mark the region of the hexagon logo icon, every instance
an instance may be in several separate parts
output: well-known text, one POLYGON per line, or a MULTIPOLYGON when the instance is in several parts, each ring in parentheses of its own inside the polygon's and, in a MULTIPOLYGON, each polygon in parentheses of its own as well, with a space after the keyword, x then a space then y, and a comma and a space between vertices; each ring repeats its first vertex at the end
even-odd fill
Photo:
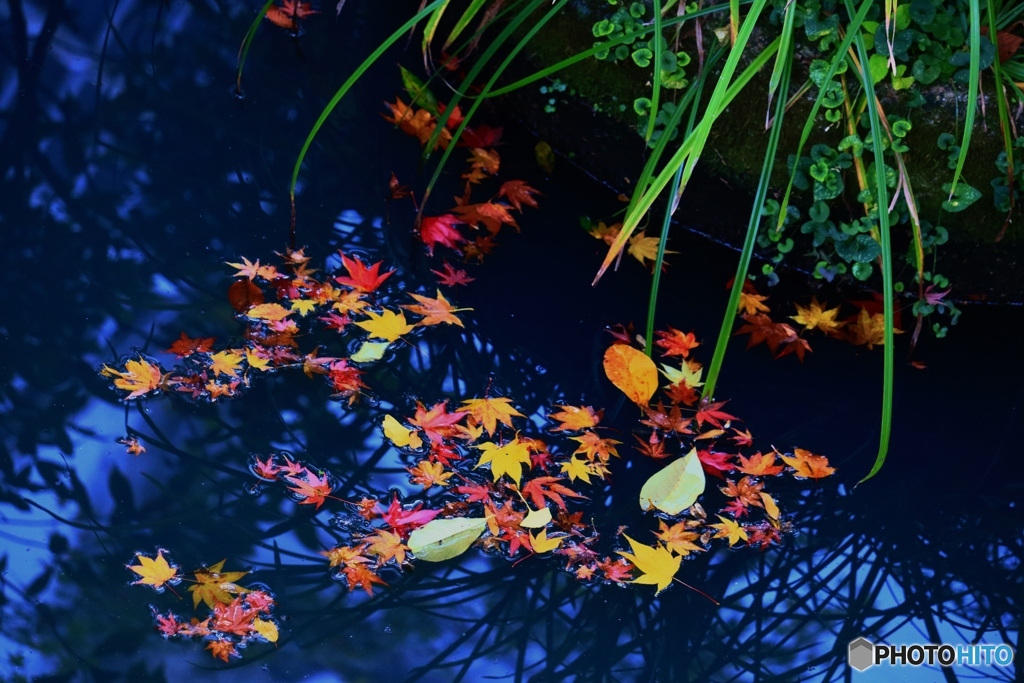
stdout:
POLYGON ((848 661, 849 665, 858 671, 863 672, 874 664, 874 644, 862 637, 861 637, 849 643, 848 650, 848 661))

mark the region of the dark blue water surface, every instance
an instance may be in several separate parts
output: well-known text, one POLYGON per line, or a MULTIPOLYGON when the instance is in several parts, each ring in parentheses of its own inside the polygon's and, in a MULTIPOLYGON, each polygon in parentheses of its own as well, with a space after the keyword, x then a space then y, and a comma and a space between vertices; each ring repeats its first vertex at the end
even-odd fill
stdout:
MULTIPOLYGON (((506 126, 502 174, 526 179, 544 192, 540 210, 529 211, 456 295, 468 327, 439 329, 367 374, 380 404, 333 402, 322 383, 284 374, 256 384, 240 399, 210 405, 160 398, 126 409, 96 369, 138 348, 161 352, 183 331, 228 342, 243 331, 225 297, 234 262, 243 256, 268 262, 288 244, 288 181, 298 148, 326 101, 371 49, 416 9, 417 2, 348 0, 338 18, 327 3, 298 38, 268 23, 260 27, 246 65, 242 100, 232 94, 239 45, 259 6, 218 0, 5 1, 0 7, 0 248, 3 302, 0 320, 0 607, 0 681, 433 681, 940 680, 1021 678, 1017 666, 850 670, 846 644, 859 636, 887 643, 1018 643, 1022 604, 1024 368, 1019 339, 1024 322, 1020 309, 970 307, 947 339, 922 341, 923 371, 905 364, 907 337, 898 339, 893 445, 882 474, 853 491, 877 449, 882 354, 820 339, 804 364, 733 343, 718 390, 764 448, 801 446, 828 455, 840 474, 822 482, 790 485, 778 494, 799 532, 769 551, 719 549, 684 565, 681 578, 721 601, 720 607, 678 585, 655 598, 650 587, 585 586, 559 570, 559 559, 510 563, 472 550, 461 559, 388 576, 372 599, 331 579, 319 551, 334 543, 328 510, 317 514, 277 494, 252 495, 248 455, 286 449, 340 476, 343 493, 415 489, 375 423, 386 410, 406 414, 415 395, 429 402, 482 396, 490 383, 539 424, 554 402, 605 406, 611 423, 628 429, 635 415, 600 370, 609 324, 644 321, 649 275, 632 260, 591 289, 604 247, 578 228, 580 215, 608 216, 623 206, 563 159, 549 178, 532 161, 533 137, 495 109, 483 113, 489 124, 506 126), (163 547, 186 569, 227 559, 227 570, 246 568, 277 596, 281 640, 249 648, 228 666, 210 658, 202 642, 164 641, 156 631, 148 604, 188 613, 191 604, 132 585, 124 563, 163 547), (115 440, 136 429, 149 452, 134 459, 115 440)), ((386 202, 389 173, 422 190, 417 144, 380 119, 381 103, 401 90, 395 63, 417 64, 415 42, 386 54, 339 106, 316 141, 300 178, 298 239, 320 268, 339 247, 388 261, 404 290, 432 291, 436 266, 413 238, 411 206, 386 202)), ((696 332, 710 356, 735 262, 732 252, 680 230, 662 290, 661 323, 696 332)), ((595 514, 606 522, 636 503, 635 456, 627 445, 595 514)), ((797 274, 772 301, 807 300, 806 283, 797 274)), ((436 210, 445 210, 457 183, 451 182, 436 210)))

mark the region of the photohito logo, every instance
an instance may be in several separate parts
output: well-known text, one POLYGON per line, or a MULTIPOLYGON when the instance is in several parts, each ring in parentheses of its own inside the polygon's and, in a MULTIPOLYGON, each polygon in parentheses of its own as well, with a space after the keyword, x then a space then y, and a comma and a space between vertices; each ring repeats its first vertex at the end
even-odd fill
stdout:
POLYGON ((989 665, 1005 667, 1012 664, 1014 657, 1014 650, 1008 644, 920 644, 898 645, 876 645, 861 636, 848 644, 848 664, 861 673, 873 665, 887 664, 891 666, 905 666, 939 665, 943 667, 958 665, 989 665))

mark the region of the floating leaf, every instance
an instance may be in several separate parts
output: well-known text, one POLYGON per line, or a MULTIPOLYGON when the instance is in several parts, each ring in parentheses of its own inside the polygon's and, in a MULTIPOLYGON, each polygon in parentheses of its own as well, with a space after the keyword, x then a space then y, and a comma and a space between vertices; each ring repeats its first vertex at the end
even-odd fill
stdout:
POLYGON ((654 362, 642 352, 626 344, 614 344, 605 351, 603 364, 605 372, 610 381, 635 403, 641 406, 646 406, 658 387, 658 373, 654 362))
POLYGON ((456 518, 452 519, 436 519, 413 531, 408 539, 408 547, 421 561, 438 562, 453 558, 465 552, 480 536, 486 527, 486 520, 482 518, 456 518))
POLYGON ((382 342, 366 341, 360 345, 359 349, 349 357, 350 361, 361 363, 375 362, 381 359, 392 342, 382 342))
POLYGON ((691 449, 687 455, 677 460, 650 478, 643 486, 640 495, 640 507, 645 510, 657 509, 671 515, 677 515, 691 506, 704 491, 706 483, 703 469, 695 449, 691 449))
POLYGON ((395 447, 417 449, 421 448, 423 444, 422 440, 417 431, 408 429, 395 418, 389 414, 384 417, 382 427, 385 437, 389 439, 395 447))
POLYGON ((277 624, 272 621, 257 618, 253 620, 252 625, 253 629, 268 642, 275 643, 278 641, 279 635, 277 624))
POLYGON ((544 527, 552 521, 552 515, 550 509, 545 506, 537 510, 530 510, 528 514, 520 521, 519 526, 523 528, 531 529, 535 529, 544 527))

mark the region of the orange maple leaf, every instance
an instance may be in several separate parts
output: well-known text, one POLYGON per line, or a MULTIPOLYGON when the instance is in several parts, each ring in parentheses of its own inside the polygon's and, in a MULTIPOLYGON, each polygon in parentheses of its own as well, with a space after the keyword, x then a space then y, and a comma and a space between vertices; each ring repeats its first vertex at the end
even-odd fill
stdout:
POLYGON ((126 361, 124 371, 104 364, 99 372, 102 376, 114 378, 114 387, 129 392, 124 400, 131 400, 142 396, 161 387, 163 383, 163 374, 159 365, 139 355, 126 361))
POLYGON ((269 7, 265 15, 267 19, 276 25, 287 29, 294 30, 298 29, 299 21, 310 15, 319 13, 319 11, 311 10, 311 2, 300 0, 282 0, 280 7, 276 6, 269 7))
POLYGON ((499 189, 498 196, 506 198, 516 210, 522 211, 522 205, 525 204, 537 209, 538 205, 533 195, 541 195, 539 191, 529 185, 525 181, 519 180, 508 180, 499 189))
POLYGON ((776 455, 774 452, 767 454, 763 454, 759 452, 749 457, 740 455, 739 459, 742 465, 736 469, 746 474, 766 476, 779 474, 783 470, 783 466, 776 464, 776 455))
POLYGON ((402 307, 418 315, 424 316, 422 320, 418 321, 417 325, 424 326, 437 325, 443 323, 456 325, 460 327, 464 327, 463 323, 453 314, 457 312, 474 310, 469 308, 454 308, 441 292, 437 290, 437 298, 431 298, 409 292, 410 296, 420 303, 417 305, 402 305, 402 307))
POLYGON ((804 449, 794 448, 794 456, 781 456, 783 461, 795 470, 793 476, 800 478, 810 478, 815 479, 827 477, 834 473, 835 469, 829 466, 826 456, 816 455, 804 449))
POLYGON ((558 405, 559 412, 549 414, 548 418, 561 423, 550 431, 574 431, 593 428, 598 424, 604 414, 602 410, 595 411, 591 406, 578 407, 566 405, 558 405))

